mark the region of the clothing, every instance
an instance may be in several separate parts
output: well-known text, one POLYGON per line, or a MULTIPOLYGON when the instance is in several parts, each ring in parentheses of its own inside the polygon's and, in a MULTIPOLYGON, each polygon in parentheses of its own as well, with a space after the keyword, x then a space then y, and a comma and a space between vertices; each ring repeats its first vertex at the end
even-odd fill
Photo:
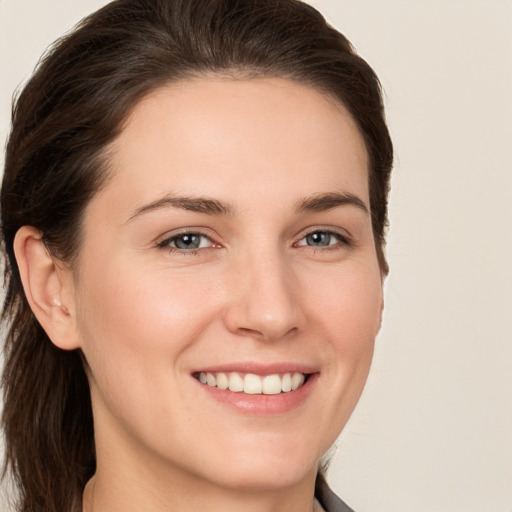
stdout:
POLYGON ((325 512, 355 512, 340 499, 336 495, 329 487, 324 477, 320 474, 317 475, 315 490, 315 497, 325 512))

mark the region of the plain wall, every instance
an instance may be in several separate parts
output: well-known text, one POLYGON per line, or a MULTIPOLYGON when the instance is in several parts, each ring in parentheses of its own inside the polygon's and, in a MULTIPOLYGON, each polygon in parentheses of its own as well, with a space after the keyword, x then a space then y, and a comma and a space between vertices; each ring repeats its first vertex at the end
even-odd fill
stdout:
MULTIPOLYGON (((506 0, 311 0, 348 38, 377 71, 385 90, 389 124, 397 151, 390 208, 391 226, 388 251, 391 273, 386 283, 386 306, 382 332, 378 339, 373 369, 363 398, 343 435, 329 475, 332 487, 358 512, 512 512, 512 500, 512 54, 512 1, 506 0)), ((8 132, 11 93, 28 76, 44 48, 86 14, 107 2, 99 0, 0 0, 0 139, 4 141, 8 132)))

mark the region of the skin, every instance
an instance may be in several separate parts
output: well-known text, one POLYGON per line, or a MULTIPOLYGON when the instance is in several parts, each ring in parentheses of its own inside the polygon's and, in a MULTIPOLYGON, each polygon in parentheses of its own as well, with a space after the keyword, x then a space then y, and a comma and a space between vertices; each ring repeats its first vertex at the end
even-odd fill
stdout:
POLYGON ((139 102, 109 152, 112 177, 88 205, 83 218, 83 243, 74 269, 61 267, 46 254, 37 231, 25 226, 17 235, 16 250, 29 302, 54 343, 64 349, 82 348, 88 363, 96 435, 98 468, 84 495, 84 512, 151 511, 311 511, 316 470, 320 458, 338 436, 356 404, 368 374, 382 310, 382 274, 378 264, 369 211, 367 152, 354 122, 341 105, 312 88, 276 78, 243 80, 211 77, 163 87, 139 102), (311 367, 317 377, 304 401, 281 414, 248 413, 214 400, 191 374, 202 368, 255 362, 262 365, 281 362, 311 367), (227 212, 200 212, 165 203, 163 197, 209 198, 225 204, 227 212), (194 251, 172 247, 183 230, 203 234, 200 248, 194 251), (315 208, 304 199, 328 194, 351 197, 347 204, 325 201, 315 208), (311 246, 311 233, 327 233, 328 246, 311 246))

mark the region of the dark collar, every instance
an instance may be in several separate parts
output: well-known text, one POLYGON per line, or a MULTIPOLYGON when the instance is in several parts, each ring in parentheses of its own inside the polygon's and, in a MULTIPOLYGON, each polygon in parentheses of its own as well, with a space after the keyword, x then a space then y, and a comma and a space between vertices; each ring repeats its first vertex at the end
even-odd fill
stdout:
POLYGON ((318 500, 326 512, 355 512, 339 498, 336 495, 329 487, 323 475, 319 473, 317 476, 315 488, 315 496, 318 500))

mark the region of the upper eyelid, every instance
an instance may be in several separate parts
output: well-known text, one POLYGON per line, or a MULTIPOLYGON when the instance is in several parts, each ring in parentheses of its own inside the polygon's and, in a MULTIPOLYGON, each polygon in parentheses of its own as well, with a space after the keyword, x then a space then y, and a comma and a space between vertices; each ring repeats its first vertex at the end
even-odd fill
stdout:
POLYGON ((181 228, 171 229, 162 234, 157 237, 157 239, 161 239, 177 237, 184 235, 190 234, 194 234, 204 236, 211 238, 214 236, 211 232, 212 230, 208 228, 201 226, 192 226, 190 227, 185 227, 181 228))
POLYGON ((307 233, 303 236, 299 238, 294 242, 293 246, 300 247, 304 247, 316 250, 331 250, 335 248, 340 245, 343 246, 348 246, 352 245, 352 241, 349 237, 338 232, 333 230, 314 230, 307 233), (324 246, 310 246, 306 244, 298 244, 302 241, 309 235, 317 232, 326 233, 336 237, 337 243, 324 246))
POLYGON ((322 232, 331 234, 336 235, 348 241, 352 241, 352 235, 347 231, 341 228, 337 228, 329 226, 330 227, 324 226, 314 226, 316 227, 307 228, 304 230, 297 236, 296 241, 302 240, 305 237, 311 234, 318 232, 322 232))
POLYGON ((161 236, 156 239, 155 244, 158 247, 164 247, 171 241, 185 235, 196 235, 201 236, 206 238, 213 244, 218 244, 211 235, 207 234, 202 230, 198 228, 184 228, 176 232, 168 233, 161 236))

